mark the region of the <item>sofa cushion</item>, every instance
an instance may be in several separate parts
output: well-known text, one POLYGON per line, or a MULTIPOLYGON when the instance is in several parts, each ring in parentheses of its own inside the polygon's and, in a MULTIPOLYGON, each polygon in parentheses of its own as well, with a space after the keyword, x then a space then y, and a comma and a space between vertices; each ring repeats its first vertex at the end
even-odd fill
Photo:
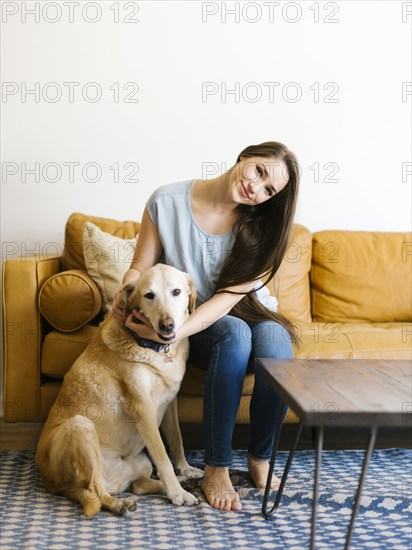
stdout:
POLYGON ((353 322, 406 322, 411 320, 412 304, 412 238, 411 233, 351 231, 337 231, 319 231, 313 235, 313 247, 311 276, 312 298, 312 314, 315 321, 353 322))
POLYGON ((412 323, 352 323, 330 322, 315 322, 309 323, 297 323, 298 331, 301 337, 302 344, 300 349, 294 349, 294 358, 317 359, 411 359, 412 323))
POLYGON ((65 332, 70 332, 78 329, 93 320, 100 311, 102 304, 102 299, 99 290, 94 282, 86 272, 79 270, 71 270, 59 273, 49 278, 40 289, 38 301, 40 311, 49 324, 60 331, 65 332))
POLYGON ((352 357, 353 350, 350 342, 345 334, 341 330, 341 325, 336 323, 310 322, 312 323, 301 322, 295 323, 299 335, 301 339, 301 345, 298 350, 295 346, 293 350, 295 358, 316 359, 348 359, 352 357))
POLYGON ((79 355, 84 351, 93 338, 98 332, 98 326, 87 325, 76 331, 69 333, 64 333, 57 331, 49 332, 45 337, 42 348, 41 369, 42 373, 53 378, 63 378, 79 355))
POLYGON ((309 274, 311 267, 312 245, 312 236, 310 231, 302 225, 294 224, 292 230, 292 237, 284 258, 276 275, 267 285, 272 295, 277 297, 278 303, 278 311, 293 321, 311 322, 311 316, 309 274))
POLYGON ((95 282, 99 289, 102 297, 103 305, 103 312, 107 314, 113 301, 115 293, 118 291, 122 284, 123 277, 128 269, 133 257, 136 246, 136 237, 132 239, 123 239, 100 230, 96 225, 90 222, 85 222, 83 236, 83 249, 86 267, 88 273, 95 282))
MULTIPOLYGON (((204 387, 207 371, 191 364, 187 362, 185 375, 180 388, 180 392, 189 395, 198 395, 202 396, 204 392, 204 387)), ((245 377, 242 394, 247 395, 252 395, 254 380, 254 375, 248 372, 245 377)))
MULTIPOLYGON (((412 323, 345 323, 301 322, 296 324, 303 344, 299 350, 294 348, 294 358, 344 359, 353 358, 378 359, 410 359, 411 355, 412 323)), ((87 325, 72 333, 50 332, 45 338, 42 350, 41 372, 53 378, 63 378, 75 360, 97 333, 99 327, 87 325)), ((180 389, 180 394, 198 396, 203 395, 206 371, 188 363, 185 376, 180 389)), ((246 374, 243 390, 243 395, 252 395, 254 379, 252 374, 246 374)))
MULTIPOLYGON (((198 395, 190 395, 179 392, 177 401, 179 422, 184 423, 203 423, 203 398, 198 395)), ((237 411, 236 423, 241 424, 250 424, 250 407, 251 395, 247 394, 243 394, 240 401, 238 412, 237 411)), ((299 421, 298 417, 293 411, 291 407, 288 407, 285 422, 290 422, 295 423, 299 421)))
POLYGON ((73 213, 69 218, 65 227, 65 240, 62 258, 62 267, 64 270, 75 269, 81 269, 86 271, 86 267, 83 252, 83 234, 84 224, 87 220, 98 226, 101 230, 124 239, 133 239, 139 231, 140 227, 140 223, 132 221, 120 221, 77 213, 73 213))
POLYGON ((339 332, 347 338, 352 348, 352 358, 357 359, 401 359, 410 360, 412 356, 411 344, 412 336, 412 322, 406 323, 345 323, 340 326, 339 332))
MULTIPOLYGON (((297 323, 303 345, 301 350, 294 350, 294 357, 299 358, 344 359, 356 358, 409 359, 411 354, 410 342, 412 335, 412 323, 322 323, 318 322, 306 323, 297 323)), ((53 331, 46 336, 43 346, 41 372, 55 379, 62 379, 73 363, 97 333, 98 327, 87 325, 70 334, 53 331)), ((205 371, 189 363, 178 396, 179 418, 181 422, 203 422, 203 415, 201 401, 204 391, 205 371)), ((253 390, 254 375, 246 373, 237 419, 237 423, 249 423, 250 398, 253 390)), ((41 388, 42 421, 46 418, 50 408, 56 397, 60 384, 48 380, 41 388)), ((289 407, 286 422, 296 422, 297 418, 292 409, 289 407)))

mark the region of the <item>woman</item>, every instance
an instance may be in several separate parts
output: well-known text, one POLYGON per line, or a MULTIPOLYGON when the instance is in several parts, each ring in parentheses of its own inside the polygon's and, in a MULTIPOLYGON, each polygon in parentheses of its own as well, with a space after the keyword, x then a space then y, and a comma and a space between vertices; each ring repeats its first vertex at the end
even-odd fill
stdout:
MULTIPOLYGON (((297 343, 295 328, 285 317, 268 309, 259 301, 255 292, 274 276, 286 251, 297 200, 299 177, 298 164, 295 155, 279 142, 267 142, 247 147, 239 155, 234 166, 222 175, 210 180, 191 180, 165 185, 156 190, 149 199, 143 214, 136 252, 122 283, 138 278, 144 270, 160 261, 192 274, 198 293, 197 308, 176 334, 175 341, 186 337, 190 339, 190 363, 207 370, 204 398, 205 472, 202 489, 210 505, 221 510, 241 510, 241 503, 229 477, 231 461, 231 441, 246 371, 254 369, 254 357, 292 358, 292 342, 297 343)), ((251 442, 248 451, 248 464, 250 476, 257 487, 265 487, 280 408, 280 397, 256 374, 250 409, 251 442)), ((142 338, 160 341, 143 316, 135 311, 135 315, 143 324, 133 322, 131 314, 124 323, 142 338)), ((119 291, 113 303, 113 312, 118 321, 124 321, 119 291)))

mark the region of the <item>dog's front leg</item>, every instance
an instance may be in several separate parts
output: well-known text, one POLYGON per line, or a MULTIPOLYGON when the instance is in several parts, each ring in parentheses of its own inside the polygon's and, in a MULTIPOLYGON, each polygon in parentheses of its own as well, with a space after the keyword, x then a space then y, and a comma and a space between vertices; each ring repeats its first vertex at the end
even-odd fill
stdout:
POLYGON ((203 471, 188 464, 184 452, 182 437, 178 420, 177 404, 177 400, 176 396, 166 409, 161 425, 161 428, 165 436, 174 460, 175 469, 179 475, 194 478, 199 478, 205 475, 203 471))
POLYGON ((142 438, 157 468, 158 474, 165 487, 167 496, 174 505, 194 505, 199 503, 196 497, 182 488, 176 476, 166 451, 157 425, 156 410, 154 404, 148 399, 143 400, 141 395, 130 400, 125 406, 126 412, 132 417, 136 424, 136 427, 142 438))

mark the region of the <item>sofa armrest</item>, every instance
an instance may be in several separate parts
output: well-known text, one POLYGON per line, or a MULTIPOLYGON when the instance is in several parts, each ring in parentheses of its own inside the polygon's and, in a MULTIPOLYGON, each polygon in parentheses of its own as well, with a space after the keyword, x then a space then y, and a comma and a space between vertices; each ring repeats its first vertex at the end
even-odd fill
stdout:
POLYGON ((38 298, 39 290, 47 279, 60 271, 60 256, 40 258, 36 257, 10 259, 3 263, 3 348, 4 370, 4 417, 7 422, 40 422, 40 363, 42 343, 45 335, 46 324, 40 313, 38 305, 38 298))

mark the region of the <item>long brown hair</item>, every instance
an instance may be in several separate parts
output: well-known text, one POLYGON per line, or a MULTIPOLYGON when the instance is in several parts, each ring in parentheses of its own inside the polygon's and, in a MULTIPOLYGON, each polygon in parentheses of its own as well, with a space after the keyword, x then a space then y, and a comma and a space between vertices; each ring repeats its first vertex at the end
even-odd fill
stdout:
MULTIPOLYGON (((271 141, 246 147, 237 157, 236 164, 240 162, 241 157, 266 157, 285 162, 288 172, 288 182, 283 189, 268 200, 260 204, 252 206, 239 204, 236 208, 238 216, 235 226, 235 241, 232 249, 222 266, 216 288, 217 293, 228 287, 264 278, 262 287, 274 277, 284 257, 289 241, 297 200, 300 175, 298 162, 294 154, 282 143, 271 141)), ((299 339, 295 325, 282 314, 267 309, 255 296, 254 291, 249 291, 232 309, 230 314, 238 317, 249 323, 271 320, 281 324, 287 332, 294 344, 299 345, 299 339)))

